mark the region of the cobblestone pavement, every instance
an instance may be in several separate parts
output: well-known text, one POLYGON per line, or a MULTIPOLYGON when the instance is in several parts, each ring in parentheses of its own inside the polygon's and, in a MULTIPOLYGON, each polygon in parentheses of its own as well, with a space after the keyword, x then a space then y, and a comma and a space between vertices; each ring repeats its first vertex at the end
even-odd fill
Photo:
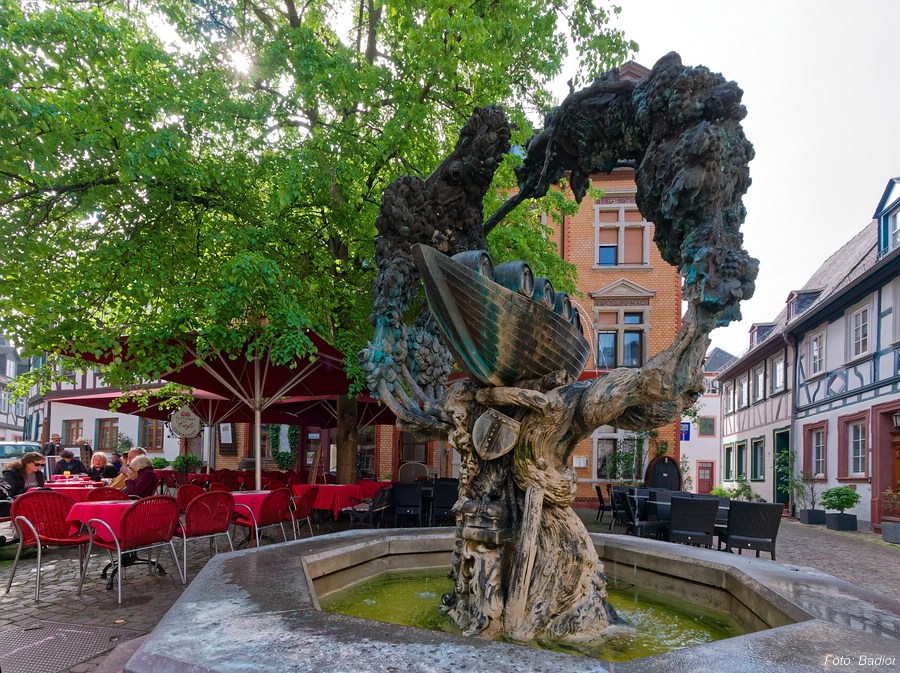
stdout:
MULTIPOLYGON (((0 656, 10 651, 10 643, 21 637, 37 642, 42 633, 49 637, 61 625, 84 628, 73 633, 90 633, 93 629, 106 640, 66 654, 65 662, 48 652, 46 662, 34 661, 34 666, 18 670, 3 664, 3 673, 21 673, 32 670, 38 673, 93 673, 116 644, 149 633, 181 594, 183 587, 168 553, 164 552, 161 561, 168 573, 163 576, 150 576, 145 565, 128 568, 123 588, 123 604, 117 606, 115 589, 107 591, 105 581, 98 576, 106 558, 95 554, 91 563, 82 596, 76 596, 78 565, 77 554, 70 550, 50 550, 44 555, 42 579, 42 601, 33 602, 35 560, 30 558, 21 563, 9 595, 0 594, 0 656)), ((826 530, 823 526, 806 526, 794 520, 784 519, 778 537, 777 556, 780 563, 814 568, 900 600, 900 583, 896 580, 900 566, 900 546, 885 544, 878 535, 870 532, 845 533, 826 530)), ((202 568, 209 556, 208 544, 198 540, 189 549, 189 581, 202 568)), ((579 512, 591 532, 607 532, 607 526, 594 523, 595 512, 584 510, 579 512)), ((11 561, 0 561, 0 585, 4 590, 11 568, 11 561)), ((37 644, 29 652, 46 652, 37 644)), ((9 531, 0 527, 0 533, 9 536, 9 531)))

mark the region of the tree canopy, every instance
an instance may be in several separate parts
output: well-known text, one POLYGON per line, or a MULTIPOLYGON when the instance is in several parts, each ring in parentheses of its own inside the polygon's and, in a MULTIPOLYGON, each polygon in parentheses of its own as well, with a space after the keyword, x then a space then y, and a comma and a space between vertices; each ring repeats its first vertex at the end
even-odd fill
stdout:
MULTIPOLYGON (((345 352, 350 363, 369 337, 375 222, 383 188, 399 174, 429 174, 455 143, 457 132, 475 106, 500 103, 518 126, 513 141, 523 145, 532 134, 533 120, 553 107, 548 82, 559 73, 570 44, 583 63, 575 81, 583 81, 623 60, 636 47, 608 22, 618 10, 590 0, 478 0, 462 5, 444 0, 361 0, 354 4, 279 0, 163 0, 131 1, 0 0, 0 290, 0 331, 31 351, 98 353, 116 349, 121 336, 129 335, 129 361, 113 364, 106 376, 112 385, 150 378, 181 359, 180 338, 190 333, 209 347, 230 351, 267 349, 284 361, 311 348, 302 331, 310 327, 345 352)), ((488 243, 496 260, 527 257, 561 287, 572 287, 574 273, 542 235, 537 215, 567 207, 558 193, 537 209, 519 211, 493 231, 488 243)), ((497 206, 515 183, 511 155, 498 172, 491 198, 497 206)))

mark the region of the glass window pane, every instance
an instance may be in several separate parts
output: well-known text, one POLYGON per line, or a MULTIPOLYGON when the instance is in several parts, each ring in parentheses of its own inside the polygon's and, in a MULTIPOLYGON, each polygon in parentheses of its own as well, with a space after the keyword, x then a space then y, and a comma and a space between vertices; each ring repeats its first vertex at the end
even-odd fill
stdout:
POLYGON ((626 324, 643 324, 643 314, 639 312, 629 312, 625 313, 624 312, 623 321, 626 324))
POLYGON ((600 266, 615 266, 617 263, 617 246, 611 246, 601 245, 599 248, 599 258, 598 262, 600 266))
POLYGON ((600 332, 598 335, 598 350, 597 359, 598 357, 597 367, 609 369, 616 367, 616 333, 612 332, 600 332))
POLYGON ((623 343, 623 366, 628 367, 640 367, 642 364, 642 355, 643 351, 642 347, 643 335, 641 332, 625 332, 623 343))

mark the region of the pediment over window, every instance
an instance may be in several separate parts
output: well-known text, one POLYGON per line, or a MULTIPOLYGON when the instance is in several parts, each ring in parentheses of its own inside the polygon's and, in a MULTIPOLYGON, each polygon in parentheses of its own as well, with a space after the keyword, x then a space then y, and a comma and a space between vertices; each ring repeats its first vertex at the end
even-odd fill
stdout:
POLYGON ((589 296, 594 299, 607 298, 632 298, 649 299, 655 296, 655 291, 650 290, 634 282, 624 279, 620 279, 604 287, 589 293, 589 296))

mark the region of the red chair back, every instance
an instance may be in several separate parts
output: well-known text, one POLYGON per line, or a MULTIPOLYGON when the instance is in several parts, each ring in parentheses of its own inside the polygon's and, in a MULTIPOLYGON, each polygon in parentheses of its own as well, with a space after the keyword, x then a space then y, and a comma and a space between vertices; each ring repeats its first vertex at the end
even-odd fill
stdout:
POLYGON ((264 490, 268 490, 272 491, 285 488, 285 483, 276 479, 272 479, 267 482, 264 486, 264 490))
POLYGON ((176 489, 177 485, 175 479, 175 475, 174 471, 168 470, 161 470, 158 474, 166 487, 172 489, 176 489))
POLYGON ((125 491, 105 486, 101 486, 93 489, 87 494, 86 500, 91 502, 95 501, 116 500, 126 500, 130 498, 125 491))
POLYGON ((294 498, 295 510, 294 515, 296 519, 302 519, 310 516, 312 512, 314 503, 316 499, 318 491, 317 487, 310 488, 301 496, 294 498))
POLYGON ((175 498, 165 495, 154 495, 135 501, 123 514, 121 522, 121 545, 123 549, 147 546, 156 543, 170 541, 179 522, 180 509, 175 498))
POLYGON ((175 471, 173 474, 173 478, 176 485, 179 486, 189 483, 186 474, 181 472, 175 471))
POLYGON ((230 526, 235 506, 234 497, 231 492, 227 491, 213 491, 201 494, 192 500, 185 510, 184 530, 187 537, 211 535, 226 532, 230 526))
POLYGON ((176 499, 179 506, 182 511, 185 511, 189 503, 194 499, 205 493, 205 491, 199 486, 195 484, 185 484, 180 486, 179 486, 176 492, 176 499))
MULTIPOLYGON (((13 520, 19 516, 24 516, 32 523, 41 539, 62 539, 69 538, 69 525, 66 518, 74 503, 73 499, 66 495, 49 490, 30 491, 12 500, 10 515, 13 520)), ((36 545, 35 537, 30 527, 22 524, 21 529, 22 539, 25 545, 36 545)))
POLYGON ((231 492, 231 489, 225 484, 217 482, 211 482, 209 485, 208 490, 211 491, 231 492))
POLYGON ((291 493, 289 489, 285 488, 281 488, 270 492, 266 497, 260 507, 260 513, 257 519, 257 525, 261 527, 279 523, 287 517, 290 517, 289 509, 291 501, 291 493))
POLYGON ((239 490, 240 486, 237 475, 232 472, 217 474, 217 483, 224 485, 231 491, 235 491, 239 490))

